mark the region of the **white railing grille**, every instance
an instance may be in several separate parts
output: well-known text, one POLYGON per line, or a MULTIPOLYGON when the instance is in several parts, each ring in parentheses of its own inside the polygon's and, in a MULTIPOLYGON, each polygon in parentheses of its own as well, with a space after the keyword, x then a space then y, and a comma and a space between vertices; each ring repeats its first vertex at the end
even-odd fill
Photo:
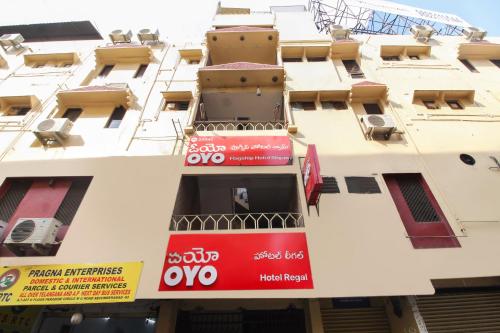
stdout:
POLYGON ((171 219, 171 224, 170 229, 176 231, 192 231, 215 230, 245 230, 245 229, 298 228, 304 227, 304 221, 302 213, 282 212, 274 213, 258 213, 236 214, 215 214, 193 215, 173 215, 171 219))
POLYGON ((200 131, 218 131, 241 130, 268 130, 287 129, 286 121, 195 121, 194 126, 195 130, 200 131))

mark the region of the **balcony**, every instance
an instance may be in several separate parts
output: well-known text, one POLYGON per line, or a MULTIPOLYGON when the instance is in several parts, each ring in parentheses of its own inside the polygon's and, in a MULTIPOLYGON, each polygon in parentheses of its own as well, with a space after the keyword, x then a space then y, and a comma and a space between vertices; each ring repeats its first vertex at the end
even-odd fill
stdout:
POLYGON ((233 230, 283 229, 304 227, 304 220, 301 213, 295 175, 287 174, 254 174, 250 175, 210 175, 182 176, 171 221, 170 230, 175 231, 233 230))
POLYGON ((269 130, 284 130, 289 126, 283 96, 284 72, 283 67, 274 65, 247 63, 232 63, 223 65, 209 66, 200 69, 198 78, 201 89, 201 94, 197 104, 197 108, 190 121, 190 134, 196 131, 269 130))

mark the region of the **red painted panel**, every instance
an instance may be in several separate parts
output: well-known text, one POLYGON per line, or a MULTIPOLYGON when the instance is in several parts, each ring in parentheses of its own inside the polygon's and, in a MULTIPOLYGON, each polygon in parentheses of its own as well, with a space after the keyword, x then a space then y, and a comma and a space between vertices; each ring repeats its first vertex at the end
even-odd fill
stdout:
POLYGON ((308 205, 316 205, 318 202, 323 182, 322 178, 320 174, 320 169, 319 158, 314 144, 309 144, 304 162, 302 173, 305 190, 306 198, 308 205))
POLYGON ((49 185, 50 180, 35 180, 12 216, 4 234, 3 238, 5 238, 19 218, 31 218, 54 217, 57 211, 70 187, 72 182, 69 180, 55 180, 52 185, 49 185))
POLYGON ((180 234, 170 235, 167 251, 159 287, 159 291, 216 290, 245 290, 278 289, 312 289, 313 287, 307 244, 305 233, 249 233, 247 234, 180 234))
POLYGON ((398 177, 416 176, 413 174, 384 174, 385 181, 397 208, 406 230, 414 247, 418 249, 429 248, 439 248, 460 247, 460 244, 449 224, 444 214, 432 193, 429 187, 421 175, 419 180, 428 198, 439 218, 438 222, 419 222, 415 221, 397 182, 398 177))

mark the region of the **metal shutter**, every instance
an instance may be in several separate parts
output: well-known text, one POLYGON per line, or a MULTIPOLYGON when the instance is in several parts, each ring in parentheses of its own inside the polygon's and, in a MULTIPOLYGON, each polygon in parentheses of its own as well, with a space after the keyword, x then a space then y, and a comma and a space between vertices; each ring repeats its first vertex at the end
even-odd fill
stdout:
POLYGON ((31 181, 19 180, 6 180, 11 183, 9 188, 4 195, 0 199, 0 220, 9 221, 12 216, 17 208, 19 204, 26 194, 32 183, 31 181))
POLYGON ((74 179, 69 190, 56 213, 55 218, 62 222, 65 225, 69 225, 73 219, 87 190, 90 183, 90 178, 84 179, 74 179))
POLYGON ((340 192, 337 181, 335 177, 322 177, 323 183, 322 187, 321 188, 321 193, 340 193, 340 192))
POLYGON ((382 193, 375 178, 373 177, 345 177, 345 179, 349 194, 350 193, 369 194, 378 193, 382 193))
POLYGON ((420 181, 420 177, 416 176, 407 176, 405 177, 398 177, 397 182, 405 200, 410 210, 413 217, 416 222, 439 222, 440 218, 431 203, 425 191, 424 190, 420 181))

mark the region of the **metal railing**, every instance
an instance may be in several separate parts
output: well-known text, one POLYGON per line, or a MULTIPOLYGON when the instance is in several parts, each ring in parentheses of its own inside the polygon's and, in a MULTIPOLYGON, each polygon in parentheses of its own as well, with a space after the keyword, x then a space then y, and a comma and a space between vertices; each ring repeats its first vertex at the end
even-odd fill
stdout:
POLYGON ((236 214, 212 214, 190 215, 173 215, 171 221, 170 230, 177 231, 192 231, 215 230, 236 230, 259 229, 269 229, 300 228, 304 227, 304 221, 302 213, 284 212, 275 212, 273 213, 258 213, 236 214))
POLYGON ((287 124, 284 120, 274 121, 230 121, 195 121, 194 126, 195 130, 200 131, 218 131, 241 130, 272 130, 287 129, 287 124))

